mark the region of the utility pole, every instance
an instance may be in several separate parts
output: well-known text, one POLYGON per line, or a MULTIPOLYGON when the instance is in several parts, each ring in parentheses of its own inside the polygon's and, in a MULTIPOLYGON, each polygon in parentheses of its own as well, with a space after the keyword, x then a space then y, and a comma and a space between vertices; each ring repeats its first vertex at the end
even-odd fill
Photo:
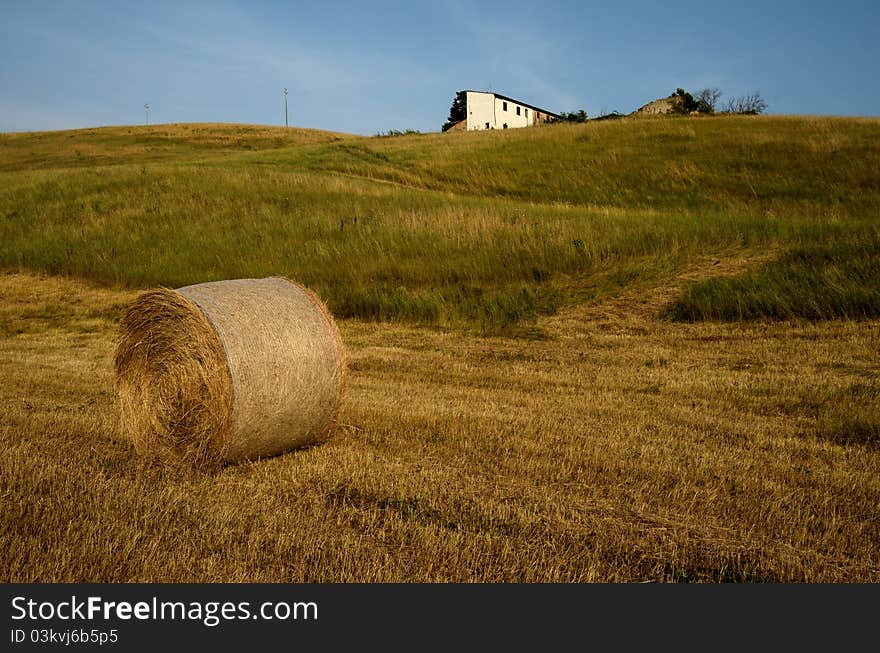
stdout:
POLYGON ((145 116, 145 124, 149 126, 149 112, 150 108, 149 104, 144 104, 145 116))
POLYGON ((288 127, 288 106, 287 102, 288 90, 286 87, 283 90, 284 99, 285 113, 285 127, 288 127))

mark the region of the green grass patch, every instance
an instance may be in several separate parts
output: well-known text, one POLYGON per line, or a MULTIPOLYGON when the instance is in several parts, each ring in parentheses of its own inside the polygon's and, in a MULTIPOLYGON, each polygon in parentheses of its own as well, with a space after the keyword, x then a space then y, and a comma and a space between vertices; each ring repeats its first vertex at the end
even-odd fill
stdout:
POLYGON ((800 245, 788 251, 776 260, 753 271, 734 277, 715 277, 691 285, 684 290, 681 297, 666 310, 666 317, 679 321, 713 320, 718 321, 758 320, 767 318, 783 320, 800 318, 815 320, 839 318, 860 319, 880 316, 880 231, 875 227, 836 235, 826 242, 800 245))
POLYGON ((549 126, 528 129, 419 135, 413 137, 343 140, 306 147, 267 150, 239 156, 240 162, 345 174, 421 188, 485 197, 504 197, 532 202, 616 207, 633 209, 719 212, 732 209, 743 210, 771 218, 793 214, 820 216, 830 207, 846 210, 876 206, 880 183, 876 170, 880 168, 880 120, 827 118, 719 116, 711 119, 628 120, 549 126))
POLYGON ((714 119, 630 120, 482 133, 403 135, 392 138, 367 138, 322 132, 237 125, 173 125, 0 135, 0 265, 133 287, 177 286, 219 279, 287 275, 312 287, 338 315, 498 331, 529 322, 564 305, 663 280, 697 260, 782 248, 790 253, 755 275, 697 285, 676 306, 675 319, 737 319, 876 315, 876 285, 869 259, 876 256, 876 232, 866 228, 880 212, 880 120, 722 117, 714 119))
POLYGON ((604 272, 607 287, 620 288, 652 276, 654 271, 676 269, 696 255, 759 244, 768 245, 792 236, 794 223, 733 214, 701 215, 525 203, 510 199, 460 196, 332 175, 264 168, 230 169, 215 166, 149 165, 17 174, 18 186, 0 192, 0 264, 56 275, 70 275, 122 286, 179 286, 216 279, 288 275, 315 289, 338 315, 442 325, 474 325, 491 332, 554 310, 579 293, 579 279, 604 272))

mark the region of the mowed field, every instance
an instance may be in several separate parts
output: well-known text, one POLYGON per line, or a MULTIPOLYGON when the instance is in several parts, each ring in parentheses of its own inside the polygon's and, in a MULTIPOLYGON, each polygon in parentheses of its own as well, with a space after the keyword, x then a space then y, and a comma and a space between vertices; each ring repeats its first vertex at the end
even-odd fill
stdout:
POLYGON ((0 579, 7 581, 550 581, 792 582, 880 581, 880 120, 720 117, 709 119, 629 120, 496 132, 369 138, 312 131, 224 125, 170 125, 0 136, 0 579), (316 289, 337 316, 350 361, 340 426, 326 444, 205 474, 165 470, 142 463, 117 427, 111 363, 120 313, 142 287, 284 273, 316 289))

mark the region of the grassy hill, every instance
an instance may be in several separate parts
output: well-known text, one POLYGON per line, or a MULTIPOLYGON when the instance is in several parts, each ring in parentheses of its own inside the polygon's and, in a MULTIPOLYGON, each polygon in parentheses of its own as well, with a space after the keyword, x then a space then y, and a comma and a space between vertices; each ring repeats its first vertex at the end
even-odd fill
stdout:
POLYGON ((207 156, 318 143, 324 143, 343 138, 352 139, 350 135, 317 130, 238 124, 185 123, 148 126, 125 126, 43 132, 0 133, 2 152, 0 171, 7 171, 78 167, 166 161, 191 161, 207 156))
POLYGON ((232 125, 166 125, 0 136, 0 265, 130 286, 177 285, 222 278, 286 274, 316 288, 339 315, 504 329, 566 305, 670 274, 699 258, 741 256, 750 252, 801 252, 836 280, 833 300, 816 293, 812 277, 791 280, 805 300, 782 305, 771 298, 783 292, 756 271, 735 287, 706 286, 692 291, 668 314, 686 319, 776 316, 865 316, 880 311, 876 281, 864 278, 864 262, 880 253, 877 216, 880 198, 880 120, 719 117, 693 120, 630 120, 491 132, 366 138, 306 130, 232 125), (761 295, 747 311, 731 308, 745 294, 761 295))
POLYGON ((723 582, 880 582, 880 370, 877 357, 880 178, 880 121, 783 117, 617 120, 506 131, 371 138, 302 130, 232 125, 166 125, 0 136, 0 551, 0 580, 18 582, 447 582, 723 582), (117 424, 112 361, 119 315, 143 287, 272 274, 287 274, 315 288, 334 310, 349 360, 339 428, 325 444, 200 475, 161 470, 139 459, 117 424))
MULTIPOLYGON (((860 241, 855 270, 843 270, 843 297, 831 302, 810 296, 811 315, 876 315, 877 295, 858 275, 877 261, 880 196, 880 120, 721 117, 712 119, 620 121, 502 132, 417 135, 387 138, 364 138, 304 130, 228 125, 172 125, 2 136, 0 155, 0 265, 86 277, 123 286, 176 285, 221 278, 286 274, 317 288, 338 314, 445 324, 478 324, 485 329, 503 328, 568 303, 670 273, 698 257, 741 255, 745 252, 820 247, 824 262, 850 250, 841 242, 860 241), (849 299, 866 291, 869 302, 849 299)), ((693 293, 673 315, 725 317, 736 299, 715 288, 712 302, 694 305, 693 293)), ((755 276, 738 291, 766 292, 755 276)), ((798 315, 798 306, 765 312, 798 315)))

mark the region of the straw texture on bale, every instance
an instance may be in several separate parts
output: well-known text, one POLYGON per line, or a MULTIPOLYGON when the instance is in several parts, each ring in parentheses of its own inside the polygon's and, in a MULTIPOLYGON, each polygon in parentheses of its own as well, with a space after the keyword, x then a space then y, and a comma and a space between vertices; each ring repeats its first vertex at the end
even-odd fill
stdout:
POLYGON ((167 464, 209 468, 221 464, 273 455, 325 439, 335 423, 342 397, 345 365, 343 347, 331 315, 317 297, 300 285, 280 277, 264 279, 244 279, 203 283, 174 290, 161 288, 141 294, 122 317, 114 363, 122 429, 132 439, 139 453, 167 464))

